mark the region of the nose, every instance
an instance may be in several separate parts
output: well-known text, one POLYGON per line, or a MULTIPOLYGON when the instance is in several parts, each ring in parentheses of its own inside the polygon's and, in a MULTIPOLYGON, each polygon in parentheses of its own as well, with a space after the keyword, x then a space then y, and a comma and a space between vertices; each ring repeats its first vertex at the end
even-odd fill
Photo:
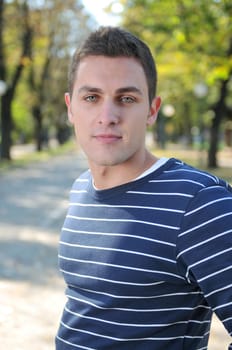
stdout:
POLYGON ((120 118, 119 109, 115 102, 111 100, 104 100, 101 105, 98 117, 98 123, 101 124, 109 125, 116 124, 118 123, 120 118))

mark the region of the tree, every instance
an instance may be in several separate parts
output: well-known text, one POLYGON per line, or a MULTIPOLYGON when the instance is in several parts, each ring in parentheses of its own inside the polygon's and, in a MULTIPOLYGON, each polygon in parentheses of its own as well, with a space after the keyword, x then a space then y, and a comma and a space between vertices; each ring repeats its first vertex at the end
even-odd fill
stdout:
POLYGON ((16 9, 18 14, 18 18, 20 19, 20 27, 22 28, 21 37, 19 41, 20 45, 18 49, 22 52, 19 52, 16 63, 11 73, 9 68, 8 70, 6 55, 5 54, 5 43, 3 39, 3 34, 5 30, 5 21, 4 12, 6 4, 4 0, 0 0, 0 79, 6 82, 7 86, 6 93, 2 96, 1 107, 1 158, 10 160, 10 149, 12 142, 11 137, 12 125, 13 121, 12 114, 12 103, 15 95, 16 89, 22 74, 22 72, 27 61, 30 57, 31 40, 32 30, 29 24, 29 11, 27 2, 25 1, 20 5, 17 1, 7 5, 9 10, 16 9))
POLYGON ((64 106, 63 97, 66 85, 67 67, 69 63, 71 48, 79 42, 90 30, 88 23, 88 17, 83 14, 83 7, 81 3, 75 0, 69 0, 65 2, 60 0, 51 0, 43 2, 43 8, 35 9, 31 14, 33 19, 34 27, 32 61, 30 68, 30 87, 33 92, 32 114, 35 122, 35 138, 38 151, 42 149, 44 137, 47 137, 47 125, 53 123, 58 127, 61 127, 57 120, 64 112, 64 106), (43 125, 47 116, 46 125, 43 125))
MULTIPOLYGON (((229 88, 228 88, 230 80, 232 76, 232 67, 230 67, 228 74, 224 79, 220 79, 219 94, 218 100, 217 101, 213 107, 214 115, 212 122, 210 133, 210 146, 208 156, 208 163, 209 167, 218 167, 216 154, 217 154, 219 138, 219 134, 220 126, 222 118, 228 114, 229 115, 228 111, 229 107, 228 109, 226 102, 226 99, 229 93, 229 88)), ((231 36, 230 44, 229 46, 227 55, 228 59, 231 59, 232 53, 232 38, 231 36)))
MULTIPOLYGON (((194 106, 197 102, 193 92, 195 84, 202 82, 208 86, 208 94, 201 103, 205 110, 209 109, 215 112, 211 121, 211 134, 208 161, 208 166, 218 166, 216 157, 219 140, 218 136, 221 124, 226 115, 229 91, 228 89, 231 73, 232 5, 230 0, 195 0, 168 0, 162 1, 138 0, 122 1, 124 8, 122 19, 123 25, 146 41, 152 49, 157 61, 160 74, 159 89, 164 98, 177 104, 182 104, 184 100, 191 104, 188 109, 194 111, 194 106), (192 96, 191 101, 188 96, 192 96)), ((196 118, 196 111, 192 116, 180 115, 175 117, 176 126, 185 123, 186 117, 192 119, 193 126, 203 119, 203 114, 196 118)), ((176 109, 180 111, 179 107, 175 105, 176 109)))
POLYGON ((82 4, 80 0, 43 0, 36 2, 32 0, 22 1, 18 0, 6 1, 0 0, 0 80, 7 82, 7 90, 2 98, 1 109, 1 135, 1 158, 10 159, 10 151, 12 143, 12 131, 14 127, 15 117, 12 106, 17 105, 16 101, 22 101, 28 96, 27 102, 24 108, 28 115, 32 115, 34 122, 34 135, 37 149, 42 150, 42 134, 48 131, 47 127, 53 124, 58 127, 58 121, 64 114, 64 107, 63 96, 66 84, 67 69, 72 51, 83 37, 89 33, 91 24, 89 16, 84 13, 82 4), (16 95, 17 90, 23 91, 24 96, 16 95), (13 25, 7 26, 8 21, 13 25))

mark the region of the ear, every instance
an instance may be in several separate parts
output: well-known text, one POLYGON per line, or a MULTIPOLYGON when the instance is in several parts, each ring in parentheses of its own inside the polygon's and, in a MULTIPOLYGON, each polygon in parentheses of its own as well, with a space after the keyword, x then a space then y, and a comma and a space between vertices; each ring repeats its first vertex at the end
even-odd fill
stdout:
POLYGON ((150 126, 154 124, 157 118, 158 114, 161 104, 161 98, 158 96, 153 99, 150 108, 150 112, 147 121, 147 125, 150 126))
POLYGON ((69 93, 65 93, 64 97, 65 99, 65 103, 67 107, 68 118, 70 123, 73 124, 74 120, 73 115, 71 109, 71 98, 69 93))

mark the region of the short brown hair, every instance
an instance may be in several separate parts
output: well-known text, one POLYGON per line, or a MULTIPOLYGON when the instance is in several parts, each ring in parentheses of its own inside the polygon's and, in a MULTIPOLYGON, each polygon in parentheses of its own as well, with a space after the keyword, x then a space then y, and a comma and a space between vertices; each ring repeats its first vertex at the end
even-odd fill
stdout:
POLYGON ((102 27, 91 33, 81 46, 76 51, 73 56, 68 77, 68 85, 69 91, 72 95, 77 70, 79 64, 82 59, 88 56, 95 55, 113 57, 133 57, 141 64, 144 70, 148 86, 149 99, 150 103, 155 96, 156 92, 157 78, 157 74, 155 62, 147 45, 137 37, 122 28, 108 26, 110 27, 102 27))

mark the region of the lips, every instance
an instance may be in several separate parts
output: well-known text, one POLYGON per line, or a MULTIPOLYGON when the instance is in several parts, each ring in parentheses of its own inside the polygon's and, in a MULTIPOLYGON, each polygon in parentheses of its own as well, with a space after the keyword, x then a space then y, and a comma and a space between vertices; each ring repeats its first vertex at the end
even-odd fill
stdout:
POLYGON ((122 137, 116 134, 98 134, 93 137, 98 141, 102 143, 109 144, 109 143, 113 143, 121 139, 122 137))

